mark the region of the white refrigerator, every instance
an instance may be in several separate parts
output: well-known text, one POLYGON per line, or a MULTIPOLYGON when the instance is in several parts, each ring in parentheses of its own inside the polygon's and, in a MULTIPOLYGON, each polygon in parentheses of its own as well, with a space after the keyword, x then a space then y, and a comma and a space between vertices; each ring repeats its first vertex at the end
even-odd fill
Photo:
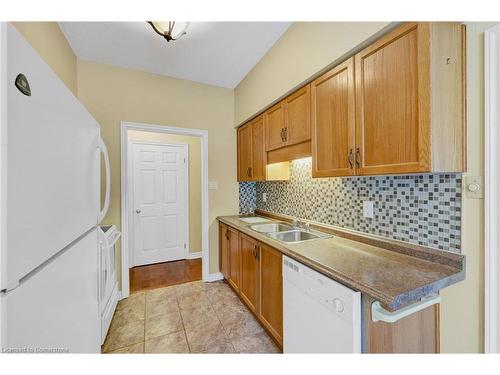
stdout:
POLYGON ((105 214, 109 203, 109 161, 105 146, 100 137, 100 128, 97 122, 15 28, 10 23, 1 23, 0 30, 1 47, 0 54, 1 186, 0 227, 1 231, 0 278, 0 341, 2 352, 61 352, 94 353, 100 352, 100 324, 98 306, 98 248, 97 225, 105 214), (101 210, 100 176, 102 154, 106 172, 106 188, 104 203, 101 210))

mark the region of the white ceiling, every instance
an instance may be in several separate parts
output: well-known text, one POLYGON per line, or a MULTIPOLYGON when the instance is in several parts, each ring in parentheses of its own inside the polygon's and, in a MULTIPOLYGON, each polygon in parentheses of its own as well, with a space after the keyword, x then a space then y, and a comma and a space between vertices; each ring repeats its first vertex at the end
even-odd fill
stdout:
POLYGON ((168 42, 160 36, 145 22, 60 22, 59 25, 77 56, 88 60, 165 75, 228 88, 234 88, 256 64, 290 26, 291 22, 192 22, 186 35, 177 41, 168 42))

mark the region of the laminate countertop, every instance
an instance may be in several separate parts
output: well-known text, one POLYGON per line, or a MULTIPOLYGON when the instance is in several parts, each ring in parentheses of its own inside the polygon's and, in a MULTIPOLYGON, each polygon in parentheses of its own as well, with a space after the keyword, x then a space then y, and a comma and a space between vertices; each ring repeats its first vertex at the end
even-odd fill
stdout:
MULTIPOLYGON (((243 216, 219 216, 217 220, 280 251, 284 254, 341 283, 350 288, 361 292, 377 300, 387 309, 393 311, 415 302, 432 293, 465 279, 465 257, 459 254, 455 254, 391 240, 387 240, 376 237, 339 229, 329 230, 333 237, 288 244, 271 238, 265 234, 256 232, 250 228, 250 224, 240 220, 243 216)), ((280 221, 271 218, 264 217, 269 220, 280 221)), ((315 230, 322 230, 314 226, 315 230)))

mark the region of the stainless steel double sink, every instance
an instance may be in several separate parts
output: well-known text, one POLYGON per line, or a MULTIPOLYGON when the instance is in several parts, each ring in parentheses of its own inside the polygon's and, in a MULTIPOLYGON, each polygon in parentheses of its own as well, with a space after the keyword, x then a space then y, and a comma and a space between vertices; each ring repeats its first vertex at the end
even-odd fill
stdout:
POLYGON ((257 232, 265 234, 271 238, 286 243, 295 243, 332 237, 332 235, 318 231, 308 230, 310 229, 305 230, 299 227, 296 227, 290 224, 282 222, 273 222, 271 223, 266 223, 250 225, 249 228, 257 232))

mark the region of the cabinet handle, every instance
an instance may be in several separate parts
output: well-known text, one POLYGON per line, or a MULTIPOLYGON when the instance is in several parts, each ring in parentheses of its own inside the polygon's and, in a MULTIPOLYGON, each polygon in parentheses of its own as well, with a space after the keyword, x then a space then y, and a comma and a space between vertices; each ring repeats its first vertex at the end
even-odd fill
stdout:
POLYGON ((286 142, 288 137, 288 129, 286 126, 284 129, 284 142, 286 142))
POLYGON ((361 160, 360 151, 359 147, 356 147, 356 154, 355 158, 356 166, 359 167, 361 166, 361 160))
POLYGON ((284 142, 284 128, 281 128, 281 130, 280 134, 282 142, 284 142))
POLYGON ((252 177, 252 167, 249 167, 249 177, 252 177))
POLYGON ((354 167, 354 158, 353 149, 351 148, 349 152, 348 159, 349 164, 351 169, 354 167))
POLYGON ((227 229, 226 228, 225 236, 228 241, 229 239, 229 234, 227 229))
POLYGON ((259 262, 260 260, 260 246, 257 246, 256 253, 256 258, 259 262))

